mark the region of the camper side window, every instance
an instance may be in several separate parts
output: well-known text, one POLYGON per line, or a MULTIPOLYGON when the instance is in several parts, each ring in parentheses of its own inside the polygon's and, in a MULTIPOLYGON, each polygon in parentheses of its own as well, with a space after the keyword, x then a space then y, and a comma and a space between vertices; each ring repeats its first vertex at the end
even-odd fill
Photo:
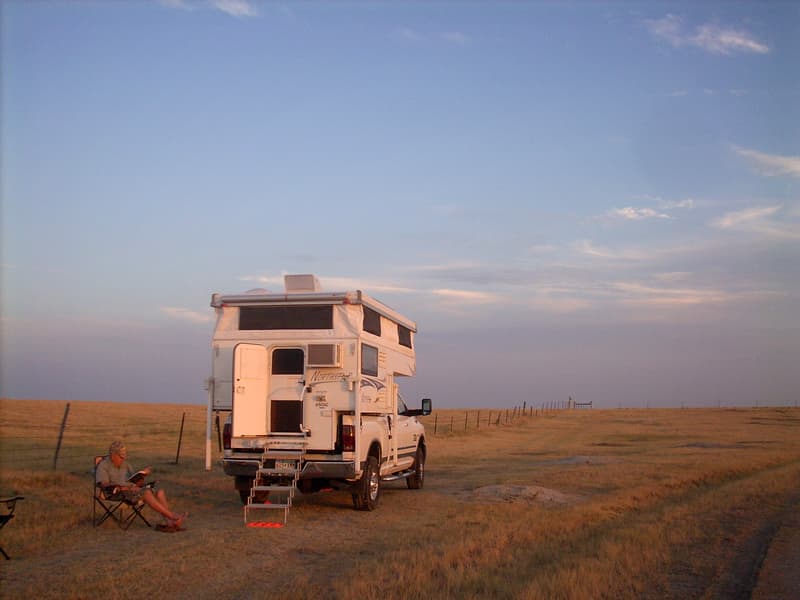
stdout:
POLYGON ((411 330, 399 324, 397 325, 398 333, 398 338, 399 344, 407 347, 412 349, 411 334, 411 330))
POLYGON ((363 310, 363 327, 364 331, 371 333, 377 336, 381 336, 381 318, 378 312, 364 305, 363 310))
POLYGON ((377 377, 378 375, 378 349, 374 347, 364 344, 361 345, 361 374, 377 377))
POLYGON ((302 349, 275 349, 272 354, 272 366, 271 373, 274 375, 302 375, 304 366, 304 353, 302 349))

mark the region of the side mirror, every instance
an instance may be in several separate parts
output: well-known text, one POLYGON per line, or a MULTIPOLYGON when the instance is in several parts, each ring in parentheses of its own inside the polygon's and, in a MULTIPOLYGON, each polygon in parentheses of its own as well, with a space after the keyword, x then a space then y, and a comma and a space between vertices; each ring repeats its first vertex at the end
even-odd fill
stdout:
POLYGON ((422 415, 427 415, 431 414, 432 408, 432 400, 429 398, 424 398, 423 397, 421 407, 422 405, 422 415))

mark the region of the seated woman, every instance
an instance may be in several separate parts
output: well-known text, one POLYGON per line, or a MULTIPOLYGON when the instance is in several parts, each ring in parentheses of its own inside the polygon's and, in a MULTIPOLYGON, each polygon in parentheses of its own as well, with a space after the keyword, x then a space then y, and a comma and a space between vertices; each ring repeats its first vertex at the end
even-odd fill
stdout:
MULTIPOLYGON (((106 487, 115 487, 115 493, 121 493, 128 501, 135 502, 140 500, 160 514, 165 518, 165 526, 174 529, 180 529, 188 514, 182 515, 174 512, 170 509, 165 492, 160 489, 155 492, 148 486, 144 486, 130 481, 133 472, 127 461, 127 451, 123 442, 118 440, 111 443, 109 449, 109 456, 99 463, 96 470, 96 484, 106 487)), ((141 471, 144 476, 151 474, 151 468, 147 467, 141 471)))

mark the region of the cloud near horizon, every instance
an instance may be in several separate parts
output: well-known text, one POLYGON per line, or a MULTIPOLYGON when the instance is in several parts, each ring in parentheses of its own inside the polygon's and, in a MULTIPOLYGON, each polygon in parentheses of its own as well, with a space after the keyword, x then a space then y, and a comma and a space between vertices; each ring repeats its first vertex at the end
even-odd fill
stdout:
POLYGON ((687 31, 681 17, 669 13, 664 18, 645 21, 645 25, 652 35, 658 39, 668 42, 675 48, 688 46, 699 48, 709 53, 723 55, 731 55, 735 53, 746 53, 765 54, 770 52, 770 47, 756 40, 752 34, 743 30, 720 26, 716 24, 704 24, 696 27, 693 32, 687 31))
POLYGON ((195 323, 206 323, 212 320, 212 314, 203 313, 185 308, 177 307, 161 307, 160 312, 172 318, 195 323))

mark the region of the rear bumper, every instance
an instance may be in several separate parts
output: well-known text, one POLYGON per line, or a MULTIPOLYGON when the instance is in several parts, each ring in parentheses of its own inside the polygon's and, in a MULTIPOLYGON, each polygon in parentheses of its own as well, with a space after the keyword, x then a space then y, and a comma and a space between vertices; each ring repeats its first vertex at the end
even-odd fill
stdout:
MULTIPOLYGON (((303 463, 303 468, 300 475, 300 479, 356 479, 356 464, 352 461, 326 461, 310 460, 303 463)), ((255 477, 259 464, 258 459, 242 458, 223 458, 223 469, 226 474, 232 476, 255 477)))

